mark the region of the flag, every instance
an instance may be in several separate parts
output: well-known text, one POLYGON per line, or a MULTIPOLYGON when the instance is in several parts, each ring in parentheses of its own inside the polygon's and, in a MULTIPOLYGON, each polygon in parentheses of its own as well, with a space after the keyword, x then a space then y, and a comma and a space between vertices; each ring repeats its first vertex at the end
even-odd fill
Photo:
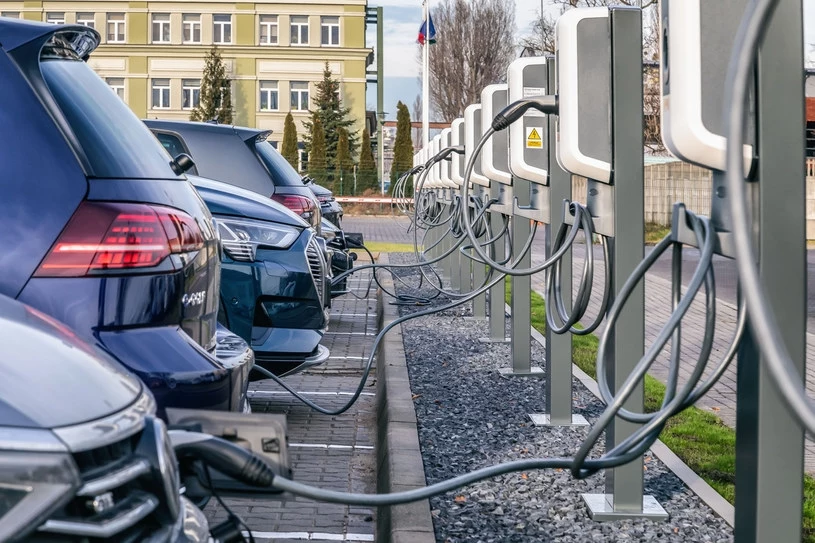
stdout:
POLYGON ((431 17, 428 13, 429 27, 429 33, 428 30, 428 22, 424 21, 420 27, 419 31, 418 40, 418 44, 425 45, 426 41, 427 43, 432 44, 436 43, 436 31, 431 17))

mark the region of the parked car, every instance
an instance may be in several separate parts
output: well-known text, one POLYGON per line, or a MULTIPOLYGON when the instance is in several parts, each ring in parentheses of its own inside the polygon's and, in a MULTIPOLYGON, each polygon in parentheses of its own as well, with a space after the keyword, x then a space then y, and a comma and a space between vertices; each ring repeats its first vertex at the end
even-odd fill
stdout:
MULTIPOLYGON (((84 341, 63 324, 30 307, 0 295, 0 341, 4 347, 0 359, 0 428, 3 432, 0 465, 0 541, 86 541, 109 542, 164 541, 174 543, 212 541, 244 541, 233 519, 211 528, 204 513, 193 503, 189 488, 195 487, 194 498, 203 502, 214 491, 194 477, 201 462, 230 476, 221 486, 251 490, 238 496, 248 497, 262 474, 256 467, 259 459, 281 475, 290 475, 287 465, 275 460, 287 460, 287 454, 265 455, 238 449, 236 445, 207 434, 176 429, 169 432, 157 415, 155 399, 142 382, 99 348, 84 341), (249 461, 254 469, 244 469, 249 461)), ((186 426, 227 418, 231 434, 240 439, 251 434, 259 415, 248 415, 256 420, 244 423, 245 414, 195 410, 186 412, 186 426)), ((266 425, 263 437, 277 430, 266 425)))
POLYGON ((320 205, 312 191, 304 186, 299 175, 267 139, 271 131, 227 125, 193 122, 154 120, 144 121, 173 157, 183 153, 191 156, 195 164, 190 173, 239 187, 269 197, 300 215, 311 226, 320 232, 321 216, 320 205))
POLYGON ((4 220, 0 236, 0 294, 15 298, 63 322, 88 341, 96 342, 148 385, 157 400, 160 415, 167 406, 238 411, 249 408, 246 393, 254 353, 242 339, 217 324, 218 292, 221 271, 219 243, 210 213, 193 186, 181 174, 184 167, 169 158, 151 133, 84 61, 101 41, 97 31, 80 25, 55 25, 0 18, 0 162, 3 184, 0 213, 4 220))
POLYGON ((322 217, 332 223, 335 229, 341 228, 341 221, 343 214, 343 209, 339 202, 337 202, 331 190, 318 184, 311 177, 305 176, 303 180, 304 185, 312 191, 320 204, 322 217))
POLYGON ((250 343, 255 353, 255 363, 278 375, 287 375, 324 362, 330 353, 320 342, 326 330, 329 317, 325 302, 329 295, 328 269, 314 230, 300 217, 276 202, 252 192, 223 183, 194 176, 188 176, 211 211, 223 244, 219 321, 250 343))

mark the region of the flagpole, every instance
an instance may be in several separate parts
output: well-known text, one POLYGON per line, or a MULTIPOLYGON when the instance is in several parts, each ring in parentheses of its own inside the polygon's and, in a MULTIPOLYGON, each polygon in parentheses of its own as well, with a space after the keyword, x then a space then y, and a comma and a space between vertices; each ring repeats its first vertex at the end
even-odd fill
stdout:
POLYGON ((429 79, 430 75, 429 66, 429 41, 430 37, 429 16, 428 0, 423 0, 423 19, 425 22, 425 33, 426 35, 423 46, 422 87, 422 115, 423 137, 423 148, 429 148, 429 114, 430 110, 429 89, 429 79))

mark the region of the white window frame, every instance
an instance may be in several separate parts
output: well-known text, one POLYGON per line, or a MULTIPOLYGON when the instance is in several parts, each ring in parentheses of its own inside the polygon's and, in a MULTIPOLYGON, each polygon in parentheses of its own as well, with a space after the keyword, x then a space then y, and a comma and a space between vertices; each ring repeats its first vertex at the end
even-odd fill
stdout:
POLYGON ((279 42, 279 20, 278 15, 264 14, 259 15, 259 45, 277 45, 279 42), (264 41, 264 26, 266 33, 266 41, 264 41), (272 31, 274 28, 274 37, 272 40, 272 31), (263 21, 265 17, 267 20, 263 21))
POLYGON ((151 43, 162 43, 167 44, 171 42, 171 18, 170 13, 153 13, 151 17, 151 43), (156 33, 157 28, 159 31, 157 37, 156 33), (162 18, 159 20, 156 18, 162 18))
POLYGON ((182 79, 182 109, 187 110, 193 110, 200 102, 201 79, 182 79), (184 104, 189 93, 189 103, 192 105, 186 106, 184 104), (196 94, 198 99, 196 101, 196 94), (197 82, 197 85, 194 83, 197 82))
POLYGON ((20 19, 20 12, 18 11, 2 11, 1 13, 0 11, 0 16, 8 18, 19 19, 20 19))
POLYGON ((65 24, 65 12, 46 12, 45 17, 46 17, 45 22, 51 24, 65 24))
POLYGON ((187 44, 201 44, 202 28, 202 21, 200 13, 182 14, 182 43, 187 44), (189 31, 190 40, 186 39, 186 36, 189 31), (196 29, 198 36, 198 40, 195 39, 196 29))
POLYGON ((340 16, 321 16, 321 45, 327 47, 340 47, 340 16), (328 28, 328 43, 322 40, 324 39, 323 32, 328 28), (336 39, 335 44, 332 38, 336 39), (331 22, 327 22, 327 20, 332 20, 331 22), (336 19, 336 23, 332 21, 336 19))
POLYGON ((77 24, 85 26, 89 28, 95 29, 95 14, 91 12, 81 12, 77 14, 76 20, 77 24))
POLYGON ((170 109, 170 92, 171 84, 169 79, 164 78, 160 79, 151 79, 151 109, 170 109), (155 99, 156 97, 155 93, 157 89, 159 92, 159 99, 157 104, 155 99), (166 85, 162 83, 166 81, 166 85))
POLYGON ((126 17, 125 13, 120 12, 106 13, 106 31, 107 43, 126 43, 126 17), (117 17, 121 16, 121 19, 112 19, 113 16, 117 17), (115 38, 111 39, 112 34, 115 38))
POLYGON ((110 77, 105 79, 105 81, 112 90, 124 101, 126 100, 125 94, 126 92, 126 82, 125 78, 119 77, 110 77), (121 84, 114 84, 114 80, 116 82, 121 82, 121 84))
POLYGON ((231 14, 213 14, 213 42, 216 44, 232 44, 232 18, 231 14), (229 21, 218 21, 217 17, 228 17, 229 21), (227 28, 229 32, 229 39, 228 41, 224 39, 227 28))
POLYGON ((290 45, 306 46, 309 45, 310 39, 309 20, 308 16, 298 16, 292 15, 290 18, 290 45), (301 41, 302 34, 301 29, 305 28, 306 37, 305 41, 301 41), (302 19, 304 18, 306 22, 299 21, 295 22, 295 19, 302 19))
POLYGON ((273 80, 261 80, 259 83, 259 90, 258 107, 259 111, 279 111, 280 102, 279 81, 273 80), (267 107, 263 108, 263 98, 265 94, 267 107), (274 97, 275 107, 271 107, 273 95, 274 97), (267 88, 263 88, 265 84, 267 88))
POLYGON ((290 106, 292 111, 308 111, 310 98, 310 90, 307 82, 301 81, 292 81, 290 84, 290 106), (305 85, 305 89, 295 89, 295 85, 305 85), (303 94, 305 94, 305 101, 303 101, 303 94), (295 93, 297 97, 295 100, 295 93))

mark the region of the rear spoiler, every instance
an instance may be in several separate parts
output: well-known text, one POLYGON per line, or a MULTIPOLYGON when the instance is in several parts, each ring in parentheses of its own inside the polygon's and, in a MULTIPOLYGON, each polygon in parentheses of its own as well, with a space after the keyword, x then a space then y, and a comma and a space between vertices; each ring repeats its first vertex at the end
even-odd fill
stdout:
POLYGON ((94 29, 74 24, 60 25, 6 18, 0 18, 0 47, 7 52, 11 53, 18 48, 28 45, 41 47, 54 38, 55 45, 63 49, 67 47, 85 61, 100 43, 100 34, 94 29))

